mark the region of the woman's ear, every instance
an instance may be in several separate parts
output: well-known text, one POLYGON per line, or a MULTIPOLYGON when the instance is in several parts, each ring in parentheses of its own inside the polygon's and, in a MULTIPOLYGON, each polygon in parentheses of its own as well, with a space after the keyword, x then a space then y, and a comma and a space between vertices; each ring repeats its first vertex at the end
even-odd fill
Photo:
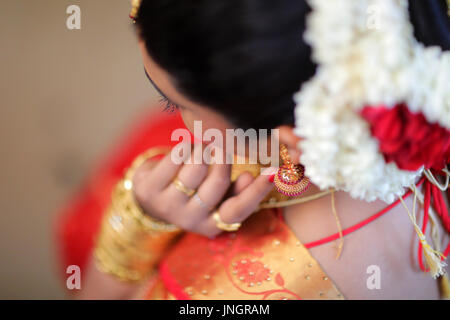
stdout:
POLYGON ((292 162, 298 165, 300 157, 301 153, 298 149, 298 143, 300 142, 301 138, 300 138, 294 134, 293 127, 285 125, 283 125, 276 128, 279 129, 279 136, 280 144, 285 144, 288 150, 291 157, 292 162))

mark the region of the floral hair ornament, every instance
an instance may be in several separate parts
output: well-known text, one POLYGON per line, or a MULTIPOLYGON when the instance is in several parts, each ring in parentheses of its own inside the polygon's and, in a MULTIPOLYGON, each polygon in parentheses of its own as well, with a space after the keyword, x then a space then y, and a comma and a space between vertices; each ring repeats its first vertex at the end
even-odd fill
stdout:
POLYGON ((129 17, 135 22, 137 18, 137 16, 141 2, 141 0, 131 0, 131 6, 132 6, 131 10, 129 14, 129 17))
MULTIPOLYGON (((414 38, 412 25, 409 18, 408 0, 335 0, 308 0, 313 10, 307 18, 307 29, 303 38, 312 48, 312 58, 318 66, 315 76, 303 85, 300 91, 295 94, 296 134, 302 138, 298 148, 302 150, 300 161, 305 166, 305 175, 321 189, 332 188, 348 192, 352 197, 370 201, 378 199, 391 203, 402 196, 408 187, 412 188, 421 176, 425 175, 433 185, 439 185, 440 190, 447 190, 450 173, 446 165, 450 163, 450 52, 445 52, 439 47, 426 47, 414 38), (447 182, 440 186, 431 172, 444 176, 447 182)), ((414 212, 409 215, 420 239, 432 276, 436 277, 444 273, 443 255, 429 246, 422 231, 418 229, 414 212)))

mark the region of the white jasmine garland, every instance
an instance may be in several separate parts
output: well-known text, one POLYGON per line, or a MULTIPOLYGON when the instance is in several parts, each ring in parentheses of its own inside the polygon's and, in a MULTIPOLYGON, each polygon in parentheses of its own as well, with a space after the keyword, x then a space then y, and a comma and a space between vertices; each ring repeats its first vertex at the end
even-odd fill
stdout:
POLYGON ((293 96, 296 103, 296 134, 302 138, 299 147, 302 152, 300 160, 305 167, 305 172, 312 182, 322 189, 331 187, 349 192, 352 197, 370 201, 378 199, 390 203, 405 193, 405 188, 415 183, 424 170, 408 171, 399 169, 395 163, 386 163, 383 156, 379 151, 378 142, 371 134, 369 124, 358 114, 362 107, 383 105, 390 108, 399 103, 405 103, 411 112, 422 112, 429 123, 439 123, 442 127, 450 129, 450 52, 444 52, 438 47, 426 48, 414 38, 408 12, 408 1, 402 0, 308 0, 313 10, 307 18, 307 30, 304 35, 305 41, 311 45, 313 52, 313 59, 318 65, 317 74, 293 96))

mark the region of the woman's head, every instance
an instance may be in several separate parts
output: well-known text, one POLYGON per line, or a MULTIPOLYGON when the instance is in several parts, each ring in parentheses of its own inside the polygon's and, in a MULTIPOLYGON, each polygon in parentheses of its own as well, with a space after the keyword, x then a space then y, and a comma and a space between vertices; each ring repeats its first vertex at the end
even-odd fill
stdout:
MULTIPOLYGON (((274 1, 242 0, 142 0, 136 23, 146 71, 156 87, 175 104, 181 107, 180 111, 188 128, 192 128, 193 120, 202 120, 205 128, 212 127, 220 129, 237 127, 241 128, 270 129, 294 123, 294 107, 293 94, 299 90, 300 86, 314 75, 315 65, 312 61, 310 48, 303 40, 306 16, 310 9, 305 0, 280 0, 274 1)), ((446 0, 432 1, 410 0, 410 13, 416 37, 426 45, 439 45, 445 49, 450 49, 449 20, 446 14, 446 0)))
MULTIPOLYGON (((146 52, 154 63, 166 71, 172 85, 181 94, 196 104, 205 106, 222 115, 233 125, 244 129, 251 128, 262 128, 271 129, 283 124, 294 124, 293 116, 294 102, 292 97, 302 83, 314 74, 315 67, 310 58, 310 49, 302 40, 305 23, 305 17, 309 9, 305 1, 278 0, 274 1, 244 0, 142 0, 136 24, 146 52)), ((155 78, 154 71, 148 68, 147 72, 155 83, 163 90, 155 78)), ((168 93, 163 91, 172 101, 184 107, 168 93)))

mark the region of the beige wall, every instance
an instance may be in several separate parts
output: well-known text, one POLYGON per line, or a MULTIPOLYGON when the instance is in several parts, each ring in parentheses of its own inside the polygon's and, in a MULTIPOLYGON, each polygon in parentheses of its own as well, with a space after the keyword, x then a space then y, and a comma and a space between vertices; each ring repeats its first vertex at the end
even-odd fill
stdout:
POLYGON ((128 16, 129 0, 0 0, 0 138, 2 155, 0 165, 1 188, 0 195, 1 216, 0 231, 0 298, 64 298, 63 291, 55 269, 56 264, 51 225, 56 210, 76 187, 92 166, 97 157, 105 151, 135 115, 155 98, 155 93, 145 78, 133 32, 128 16), (66 9, 71 3, 81 6, 82 18, 81 30, 70 31, 66 27, 66 9))

